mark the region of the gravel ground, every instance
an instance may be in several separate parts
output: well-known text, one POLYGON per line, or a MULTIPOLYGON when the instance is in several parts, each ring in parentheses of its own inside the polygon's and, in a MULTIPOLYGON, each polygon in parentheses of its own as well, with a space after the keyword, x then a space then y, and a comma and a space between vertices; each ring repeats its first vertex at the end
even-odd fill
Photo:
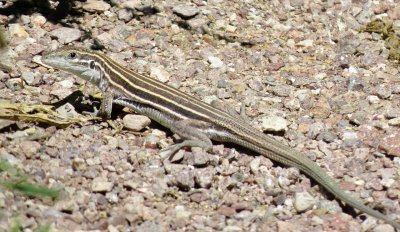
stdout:
MULTIPOLYGON (((358 28, 375 18, 387 17, 400 27, 400 5, 398 1, 350 1, 246 0, 224 1, 220 0, 162 1, 117 0, 109 2, 91 0, 86 2, 76 2, 73 10, 65 19, 55 20, 33 6, 22 14, 0 13, 0 20, 10 41, 5 57, 14 70, 10 73, 0 72, 0 101, 30 104, 57 104, 57 112, 66 117, 78 117, 92 111, 99 102, 94 96, 98 90, 71 75, 46 68, 34 62, 45 52, 67 44, 88 47, 93 44, 125 67, 148 75, 208 102, 219 98, 226 109, 238 112, 243 103, 249 121, 256 128, 270 134, 280 141, 302 152, 321 166, 346 190, 366 204, 400 220, 400 77, 398 64, 388 60, 389 52, 381 35, 374 33, 360 33, 358 28), (83 91, 74 101, 65 98, 77 90, 83 91)), ((4 189, 0 189, 0 231, 6 231, 15 218, 19 218, 24 231, 32 231, 40 225, 51 224, 52 231, 328 231, 394 231, 392 227, 378 223, 374 217, 361 216, 340 204, 311 180, 294 168, 282 166, 267 159, 226 144, 215 144, 210 154, 195 148, 179 151, 171 162, 164 161, 165 155, 159 150, 176 142, 178 138, 162 127, 125 109, 116 109, 111 121, 92 121, 77 123, 65 128, 42 123, 0 121, 0 157, 24 171, 34 183, 63 189, 62 197, 54 202, 48 199, 32 198, 4 189)), ((10 9, 12 1, 0 1, 0 10, 10 9)), ((51 2, 53 10, 57 2, 51 2)))

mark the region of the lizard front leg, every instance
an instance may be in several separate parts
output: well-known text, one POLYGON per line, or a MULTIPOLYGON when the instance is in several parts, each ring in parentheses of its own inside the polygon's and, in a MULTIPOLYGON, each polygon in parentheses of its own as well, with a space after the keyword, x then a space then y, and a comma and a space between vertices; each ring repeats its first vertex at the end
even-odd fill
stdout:
POLYGON ((103 98, 101 102, 100 109, 98 110, 95 109, 94 115, 107 119, 110 119, 111 117, 112 111, 112 107, 114 96, 115 95, 111 92, 104 92, 103 94, 103 98))

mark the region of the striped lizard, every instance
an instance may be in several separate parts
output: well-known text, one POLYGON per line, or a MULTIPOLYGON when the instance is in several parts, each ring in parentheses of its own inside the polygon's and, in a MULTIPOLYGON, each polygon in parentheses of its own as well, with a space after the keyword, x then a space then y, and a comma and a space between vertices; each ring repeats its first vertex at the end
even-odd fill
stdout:
POLYGON ((314 162, 299 152, 281 143, 269 136, 253 128, 246 120, 214 107, 194 97, 165 84, 148 76, 137 73, 123 67, 103 54, 88 49, 69 46, 66 46, 44 55, 41 61, 46 65, 71 73, 97 86, 104 94, 104 98, 101 104, 99 113, 106 117, 110 117, 113 103, 128 107, 139 113, 147 116, 180 136, 184 141, 167 148, 173 153, 182 148, 196 146, 209 151, 212 147, 212 141, 233 143, 239 145, 280 163, 286 165, 294 166, 312 178, 337 198, 346 204, 363 212, 382 220, 400 230, 400 224, 381 213, 365 205, 340 189, 339 185, 321 168, 314 162))

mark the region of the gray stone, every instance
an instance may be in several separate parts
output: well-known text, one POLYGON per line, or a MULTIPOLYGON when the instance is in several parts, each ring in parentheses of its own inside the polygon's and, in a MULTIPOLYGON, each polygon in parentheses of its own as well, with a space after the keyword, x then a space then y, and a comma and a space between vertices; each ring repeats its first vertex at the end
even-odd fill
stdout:
POLYGON ((109 9, 110 9, 111 6, 107 3, 103 1, 92 0, 88 0, 83 6, 83 9, 89 12, 103 12, 109 9))
POLYGON ((100 192, 98 193, 107 192, 111 191, 114 185, 114 183, 112 182, 98 180, 94 179, 91 186, 91 190, 94 192, 100 192))
POLYGON ((267 116, 262 119, 262 130, 265 131, 270 131, 274 132, 283 131, 287 130, 288 123, 284 118, 277 116, 267 116))
POLYGON ((163 232, 165 231, 163 227, 156 223, 152 221, 146 221, 136 227, 134 231, 139 232, 155 232, 153 231, 163 232))
POLYGON ((170 75, 162 66, 157 66, 159 67, 151 67, 150 72, 150 76, 155 78, 160 81, 164 83, 168 81, 169 81, 170 75))
POLYGON ((82 35, 82 32, 78 29, 65 27, 61 27, 50 32, 50 36, 55 37, 59 40, 60 43, 65 44, 78 40, 82 35))
POLYGON ((66 118, 73 118, 78 116, 78 114, 75 110, 73 105, 69 103, 67 103, 57 108, 56 111, 57 113, 66 118))
POLYGON ((173 8, 173 12, 182 17, 183 18, 189 18, 193 17, 199 13, 199 10, 195 7, 188 5, 178 5, 173 8))
POLYGON ((213 56, 209 56, 208 59, 208 60, 210 64, 210 68, 222 68, 224 65, 223 61, 217 57, 213 56))
POLYGON ((141 115, 136 115, 128 114, 123 118, 123 122, 124 126, 130 130, 135 131, 140 131, 142 130, 151 123, 151 121, 148 117, 141 115))
POLYGON ((28 38, 29 36, 28 32, 19 24, 9 24, 9 31, 10 37, 14 37, 15 36, 17 37, 28 38))
POLYGON ((294 208, 295 206, 296 211, 301 212, 305 211, 311 208, 316 202, 314 198, 307 192, 299 192, 295 194, 294 208))

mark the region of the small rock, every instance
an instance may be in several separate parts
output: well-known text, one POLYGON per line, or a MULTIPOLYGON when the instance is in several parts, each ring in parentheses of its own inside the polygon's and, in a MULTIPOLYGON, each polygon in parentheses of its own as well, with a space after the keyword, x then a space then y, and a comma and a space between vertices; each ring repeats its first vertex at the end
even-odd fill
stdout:
POLYGON ((78 29, 65 27, 61 27, 50 32, 50 36, 57 38, 60 42, 60 43, 65 44, 78 40, 82 35, 82 32, 78 29))
POLYGON ((374 227, 372 231, 375 232, 395 232, 394 228, 391 225, 387 224, 381 224, 377 225, 375 228, 374 227))
POLYGON ((41 146, 40 143, 39 143, 35 141, 22 141, 20 144, 20 148, 27 158, 29 158, 37 154, 41 146))
POLYGON ((197 191, 190 194, 190 200, 197 203, 201 203, 207 200, 208 198, 209 200, 209 194, 208 196, 207 191, 201 192, 202 191, 197 191))
POLYGON ((128 129, 134 131, 141 131, 151 123, 151 121, 147 116, 139 115, 135 115, 129 114, 125 116, 124 115, 123 122, 124 126, 128 129))
POLYGON ((379 103, 380 100, 378 96, 373 95, 369 95, 368 97, 367 95, 367 99, 370 104, 375 104, 379 103))
POLYGON ((150 134, 145 137, 143 141, 145 148, 156 149, 157 147, 157 145, 160 141, 160 137, 156 135, 152 134, 150 134))
POLYGON ((106 193, 106 196, 105 196, 107 200, 111 203, 118 203, 119 199, 118 195, 116 193, 112 192, 110 192, 106 193))
POLYGON ((314 75, 314 78, 318 80, 324 80, 327 76, 327 74, 325 73, 316 73, 318 74, 314 75))
POLYGON ((103 12, 111 8, 111 6, 107 3, 103 1, 92 0, 88 0, 83 6, 83 9, 89 12, 103 12))
POLYGON ((306 47, 312 47, 313 45, 313 40, 308 39, 306 40, 301 41, 296 44, 297 46, 306 47))
POLYGON ((314 117, 324 119, 324 118, 328 118, 332 111, 328 99, 327 99, 323 97, 316 102, 311 110, 312 113, 314 117))
POLYGON ((392 91, 390 87, 389 86, 385 86, 381 85, 382 86, 378 86, 375 90, 376 95, 382 99, 386 99, 390 97, 392 95, 392 91))
POLYGON ((129 1, 124 1, 121 5, 121 7, 125 8, 134 9, 138 7, 142 4, 142 1, 140 0, 127 0, 129 1))
POLYGON ((397 118, 400 117, 400 108, 396 107, 397 108, 392 107, 388 107, 385 111, 385 116, 389 119, 397 118))
MULTIPOLYGON (((11 125, 16 123, 15 121, 11 120, 4 119, 0 119, 0 130, 2 130, 2 129, 7 127, 11 125)), ((0 141, 0 145, 1 147, 1 143, 0 141)))
POLYGON ((382 138, 380 138, 380 141, 379 148, 383 150, 390 155, 396 156, 400 157, 400 147, 397 145, 400 144, 400 132, 396 131, 395 131, 387 135, 382 138))
POLYGON ((182 170, 178 172, 180 173, 175 173, 171 180, 170 181, 171 183, 169 184, 176 186, 183 191, 188 191, 194 187, 195 185, 193 172, 190 170, 182 170))
POLYGON ((64 80, 57 83, 62 87, 67 89, 72 88, 73 84, 74 83, 70 80, 64 80))
POLYGON ((32 84, 35 78, 34 73, 31 71, 23 71, 21 75, 21 76, 28 85, 32 84))
POLYGON ((28 38, 29 36, 28 32, 26 32, 24 28, 19 24, 9 24, 9 30, 10 36, 11 38, 15 36, 15 37, 19 37, 28 38))
POLYGON ((328 143, 330 143, 337 139, 337 135, 330 131, 323 131, 317 136, 317 140, 322 140, 328 143))
POLYGON ((400 124, 400 117, 395 118, 391 119, 388 121, 388 123, 389 125, 394 126, 399 126, 400 124))
POLYGON ((40 15, 35 15, 33 16, 32 17, 31 22, 34 26, 39 27, 40 27, 45 24, 47 20, 46 19, 44 16, 40 15))
POLYGON ((85 166, 86 168, 85 160, 81 158, 77 157, 75 157, 72 162, 72 168, 75 170, 84 170, 85 166))
POLYGON ((179 163, 179 161, 183 160, 184 156, 185 158, 185 152, 186 154, 185 150, 182 149, 178 151, 174 154, 170 154, 170 151, 166 150, 162 152, 160 152, 160 156, 162 157, 166 157, 166 158, 170 159, 170 162, 175 163, 179 163), (164 153, 166 154, 161 154, 164 153))
POLYGON ((173 12, 182 17, 183 18, 189 18, 193 17, 199 13, 199 10, 195 7, 188 5, 178 5, 173 8, 173 12))
POLYGON ((190 212, 185 210, 184 206, 180 205, 177 205, 175 208, 176 218, 186 218, 190 217, 191 213, 190 212))
POLYGON ((95 179, 94 179, 92 184, 91 189, 94 193, 95 192, 103 193, 111 191, 114 185, 114 183, 113 182, 103 181, 99 181, 95 179))
POLYGON ((154 223, 156 222, 150 221, 145 221, 134 229, 134 231, 139 232, 152 232, 156 231, 159 232, 163 232, 165 231, 163 227, 161 225, 154 223))
POLYGON ((282 97, 287 97, 291 94, 292 90, 293 89, 287 86, 280 85, 276 85, 271 88, 272 93, 277 96, 282 97))
POLYGON ((236 210, 234 208, 225 206, 221 206, 217 211, 218 213, 227 217, 230 217, 236 214, 236 210))
MULTIPOLYGON (((192 162, 193 160, 193 166, 199 167, 200 166, 206 166, 209 161, 209 156, 201 147, 199 151, 193 151, 193 157, 192 162)), ((192 151, 194 148, 193 146, 192 151)))
POLYGON ((295 199, 294 206, 296 210, 296 211, 301 212, 305 211, 311 208, 316 202, 314 198, 307 192, 299 192, 295 194, 295 199))
POLYGON ((216 170, 210 167, 206 167, 208 168, 198 169, 195 172, 195 181, 196 185, 201 186, 199 187, 204 188, 206 189, 210 188, 213 182, 213 179, 215 175, 216 170))
POLYGON ((359 77, 354 76, 352 75, 346 82, 348 87, 347 87, 349 91, 364 91, 367 85, 363 79, 359 77))
POLYGON ((150 76, 157 79, 158 80, 164 83, 167 83, 165 82, 169 81, 170 75, 162 66, 157 66, 159 67, 151 67, 150 72, 150 76))
POLYGON ((320 200, 322 201, 318 201, 317 205, 317 209, 323 210, 321 211, 323 212, 329 212, 331 213, 342 212, 342 209, 336 202, 332 201, 324 200, 320 200))
POLYGON ((203 27, 206 27, 209 22, 209 19, 204 17, 196 17, 187 21, 188 24, 192 30, 197 30, 202 32, 203 31, 203 27))
POLYGON ((126 9, 122 9, 118 11, 118 17, 121 21, 122 20, 126 22, 129 22, 133 17, 134 16, 132 10, 126 9))
POLYGON ((222 68, 224 65, 223 61, 217 57, 213 56, 209 56, 208 59, 208 60, 210 64, 210 68, 216 69, 217 68, 222 68))
POLYGON ((260 157, 257 157, 253 159, 250 163, 250 168, 253 173, 258 173, 259 169, 259 168, 261 161, 260 157))
POLYGON ((256 91, 262 91, 263 89, 263 85, 260 81, 256 80, 254 80, 250 82, 249 87, 252 89, 256 91))
POLYGON ((69 103, 67 103, 61 106, 56 109, 56 112, 65 118, 74 118, 78 116, 79 115, 75 110, 73 105, 69 103))
POLYGON ((266 116, 268 117, 263 117, 262 122, 262 130, 265 131, 273 131, 271 132, 286 131, 287 129, 288 123, 284 118, 277 116, 266 116))

